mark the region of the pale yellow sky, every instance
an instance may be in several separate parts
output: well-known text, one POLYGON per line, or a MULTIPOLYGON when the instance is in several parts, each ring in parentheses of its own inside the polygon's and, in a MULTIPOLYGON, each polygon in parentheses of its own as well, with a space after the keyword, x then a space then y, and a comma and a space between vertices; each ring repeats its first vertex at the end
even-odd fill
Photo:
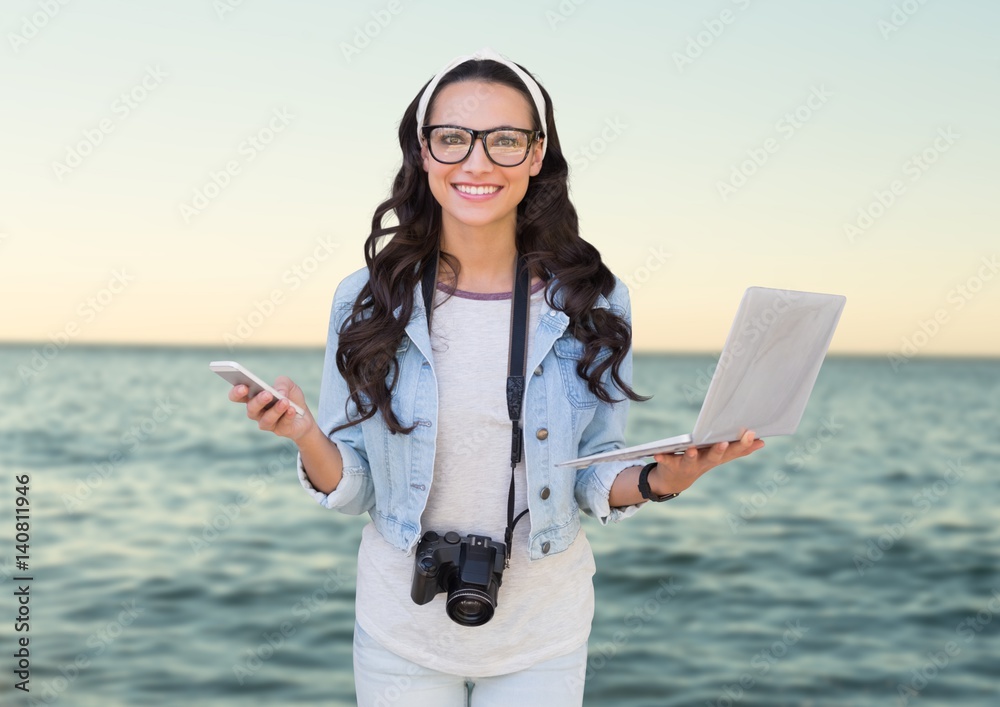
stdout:
POLYGON ((561 16, 558 4, 510 3, 526 22, 496 30, 489 9, 449 2, 438 4, 462 14, 466 30, 441 38, 432 16, 406 5, 374 22, 371 9, 311 5, 308 14, 274 3, 245 3, 219 17, 208 3, 124 7, 98 1, 68 6, 26 40, 35 3, 18 1, 6 14, 7 43, 1 76, 0 156, 0 290, 6 303, 0 324, 0 341, 44 341, 289 345, 323 345, 332 294, 339 280, 364 264, 362 250, 374 208, 384 198, 399 162, 396 129, 403 110, 422 84, 452 57, 489 45, 531 69, 553 97, 560 137, 571 162, 571 193, 586 237, 631 289, 636 350, 719 351, 744 288, 756 285, 845 294, 848 301, 830 352, 995 355, 1000 354, 997 178, 1000 60, 991 31, 1000 12, 993 3, 926 4, 898 28, 890 23, 891 3, 848 2, 816 7, 792 3, 586 3, 561 16), (213 197, 197 205, 198 191, 213 197))

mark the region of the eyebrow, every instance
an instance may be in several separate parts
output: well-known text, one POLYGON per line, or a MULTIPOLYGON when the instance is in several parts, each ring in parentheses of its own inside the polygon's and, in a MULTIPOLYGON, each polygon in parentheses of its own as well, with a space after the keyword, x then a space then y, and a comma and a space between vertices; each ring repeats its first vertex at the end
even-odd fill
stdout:
MULTIPOLYGON (((523 129, 511 124, 502 124, 483 129, 484 130, 510 129, 523 129)), ((453 123, 449 123, 445 125, 451 125, 455 127, 462 127, 471 130, 473 129, 466 126, 461 126, 453 123)))

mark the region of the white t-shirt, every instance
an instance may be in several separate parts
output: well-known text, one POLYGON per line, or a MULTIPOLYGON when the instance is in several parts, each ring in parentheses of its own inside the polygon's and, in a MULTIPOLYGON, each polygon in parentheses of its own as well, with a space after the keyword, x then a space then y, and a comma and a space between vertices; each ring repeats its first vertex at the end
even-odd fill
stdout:
MULTIPOLYGON (((523 516, 515 527, 510 567, 504 571, 493 618, 483 625, 471 627, 452 622, 445 610, 447 592, 441 592, 425 605, 417 605, 410 597, 414 559, 386 542, 370 522, 363 530, 358 559, 356 617, 362 628, 388 649, 409 660, 435 670, 472 677, 485 677, 513 672, 573 651, 588 639, 594 614, 593 575, 596 569, 591 548, 582 528, 568 550, 530 563, 527 553, 530 515, 523 516)), ((432 320, 431 341, 439 398, 434 475, 422 521, 422 531, 475 533, 503 543, 510 481, 510 452, 511 422, 507 412, 505 391, 508 361, 511 294, 478 294, 454 289, 449 297, 445 285, 438 284, 432 320)), ((515 469, 515 516, 527 507, 524 458, 515 469)), ((532 288, 529 333, 534 331, 544 293, 544 282, 532 288)), ((529 335, 529 358, 534 337, 529 335)))

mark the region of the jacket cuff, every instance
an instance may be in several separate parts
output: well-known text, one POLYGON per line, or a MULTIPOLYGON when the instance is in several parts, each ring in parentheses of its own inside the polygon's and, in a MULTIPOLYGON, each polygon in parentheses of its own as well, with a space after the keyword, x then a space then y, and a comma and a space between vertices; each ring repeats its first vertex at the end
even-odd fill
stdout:
POLYGON ((349 445, 336 439, 331 439, 337 446, 343 461, 343 468, 342 477, 336 488, 328 494, 319 490, 314 487, 306 474, 300 452, 296 459, 297 475, 301 485, 318 503, 328 509, 344 509, 353 501, 364 496, 367 479, 366 468, 363 461, 354 449, 349 445))
POLYGON ((587 487, 584 492, 590 499, 590 505, 593 514, 602 526, 613 522, 617 523, 635 514, 646 503, 641 503, 618 507, 611 507, 609 503, 610 489, 618 475, 626 468, 637 465, 632 461, 618 461, 598 463, 594 465, 593 471, 585 476, 587 487))

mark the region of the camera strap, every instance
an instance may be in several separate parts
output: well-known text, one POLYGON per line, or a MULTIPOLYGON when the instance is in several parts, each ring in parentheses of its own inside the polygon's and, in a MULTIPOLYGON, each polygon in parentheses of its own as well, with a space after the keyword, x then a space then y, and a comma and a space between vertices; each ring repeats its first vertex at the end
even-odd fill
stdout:
MULTIPOLYGON (((515 469, 523 454, 523 431, 520 425, 522 402, 524 397, 530 304, 529 296, 530 276, 525 257, 518 253, 516 274, 512 296, 510 337, 506 391, 508 413, 512 423, 511 452, 511 477, 508 497, 507 522, 505 533, 506 558, 505 563, 508 568, 511 554, 513 530, 518 520, 527 513, 527 508, 515 518, 514 514, 515 492, 515 469)), ((436 288, 439 254, 425 265, 422 280, 422 289, 429 330, 434 292, 436 288)))

